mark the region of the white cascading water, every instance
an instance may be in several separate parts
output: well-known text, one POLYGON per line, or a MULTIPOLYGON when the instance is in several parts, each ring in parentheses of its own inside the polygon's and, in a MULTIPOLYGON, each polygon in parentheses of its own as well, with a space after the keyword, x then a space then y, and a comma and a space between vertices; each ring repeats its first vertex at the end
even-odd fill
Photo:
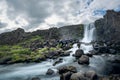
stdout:
POLYGON ((95 38, 94 34, 95 30, 95 28, 94 23, 90 23, 92 24, 85 24, 84 29, 84 38, 80 41, 82 42, 81 47, 82 50, 83 48, 85 54, 86 53, 87 53, 91 50, 93 50, 92 44, 91 43, 95 38))

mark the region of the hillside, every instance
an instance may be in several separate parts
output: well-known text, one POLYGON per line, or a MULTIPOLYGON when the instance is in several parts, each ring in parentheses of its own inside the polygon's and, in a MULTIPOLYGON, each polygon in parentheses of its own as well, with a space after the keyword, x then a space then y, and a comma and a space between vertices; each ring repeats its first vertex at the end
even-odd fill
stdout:
POLYGON ((8 32, 0 34, 0 45, 7 44, 16 44, 20 42, 24 42, 24 41, 36 38, 37 37, 35 36, 40 37, 44 40, 48 40, 53 39, 57 40, 64 39, 62 40, 67 39, 74 39, 82 37, 83 33, 83 25, 69 25, 71 26, 66 26, 58 28, 52 28, 45 30, 39 30, 32 32, 25 32, 23 29, 19 28, 18 29, 11 32, 8 32))

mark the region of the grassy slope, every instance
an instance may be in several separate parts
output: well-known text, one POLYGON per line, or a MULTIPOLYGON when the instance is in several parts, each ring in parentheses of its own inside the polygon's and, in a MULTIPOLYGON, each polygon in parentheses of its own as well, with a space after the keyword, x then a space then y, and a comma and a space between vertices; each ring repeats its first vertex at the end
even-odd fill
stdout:
POLYGON ((48 53, 50 51, 55 51, 59 49, 57 46, 57 48, 55 47, 47 48, 49 47, 43 47, 45 48, 38 49, 34 51, 32 51, 28 48, 26 48, 20 45, 24 43, 25 45, 29 46, 30 44, 31 43, 37 40, 42 41, 43 43, 43 39, 39 36, 34 36, 36 37, 33 37, 30 39, 22 42, 15 45, 0 45, 0 61, 4 61, 9 60, 8 64, 9 63, 22 62, 24 62, 26 60, 30 60, 34 62, 36 59, 40 58, 44 58, 45 57, 44 54, 48 53))

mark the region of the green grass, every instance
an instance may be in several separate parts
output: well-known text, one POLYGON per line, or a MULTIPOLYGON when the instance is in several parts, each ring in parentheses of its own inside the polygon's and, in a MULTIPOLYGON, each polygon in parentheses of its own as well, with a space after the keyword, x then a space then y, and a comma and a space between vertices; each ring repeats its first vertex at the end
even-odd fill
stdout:
POLYGON ((54 48, 56 47, 52 47, 50 48, 46 47, 39 49, 35 51, 31 51, 29 48, 25 48, 19 45, 11 45, 13 46, 7 45, 3 45, 1 46, 0 47, 0 61, 3 60, 10 58, 8 57, 12 58, 11 61, 11 62, 15 63, 13 62, 18 62, 23 61, 23 62, 28 59, 31 59, 33 61, 37 60, 39 58, 44 58, 45 56, 45 54, 47 54, 51 51, 55 51, 59 49, 58 47, 54 48))
POLYGON ((29 45, 31 43, 38 40, 38 41, 43 42, 43 38, 40 36, 34 36, 29 39, 22 41, 24 42, 18 43, 20 44, 24 43, 29 45))

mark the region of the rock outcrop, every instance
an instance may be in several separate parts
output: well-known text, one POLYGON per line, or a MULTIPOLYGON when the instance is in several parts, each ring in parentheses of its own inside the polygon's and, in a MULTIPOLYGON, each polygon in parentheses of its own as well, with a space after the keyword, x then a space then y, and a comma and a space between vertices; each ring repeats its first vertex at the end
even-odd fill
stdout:
POLYGON ((108 10, 106 14, 105 16, 104 14, 104 18, 98 19, 100 20, 95 21, 96 31, 97 29, 97 33, 98 39, 97 37, 98 40, 113 41, 119 41, 120 39, 120 35, 119 37, 120 31, 120 12, 116 12, 112 10, 108 10))
POLYGON ((83 25, 69 25, 71 26, 66 26, 58 28, 53 27, 53 28, 48 29, 44 30, 39 30, 32 32, 25 32, 23 29, 19 28, 16 30, 9 32, 7 32, 0 34, 0 45, 9 44, 7 45, 12 45, 23 41, 28 40, 36 36, 40 36, 41 37, 45 40, 48 41, 46 40, 51 40, 53 39, 58 40, 63 39, 61 40, 69 39, 73 39, 82 37, 83 33, 83 25))

